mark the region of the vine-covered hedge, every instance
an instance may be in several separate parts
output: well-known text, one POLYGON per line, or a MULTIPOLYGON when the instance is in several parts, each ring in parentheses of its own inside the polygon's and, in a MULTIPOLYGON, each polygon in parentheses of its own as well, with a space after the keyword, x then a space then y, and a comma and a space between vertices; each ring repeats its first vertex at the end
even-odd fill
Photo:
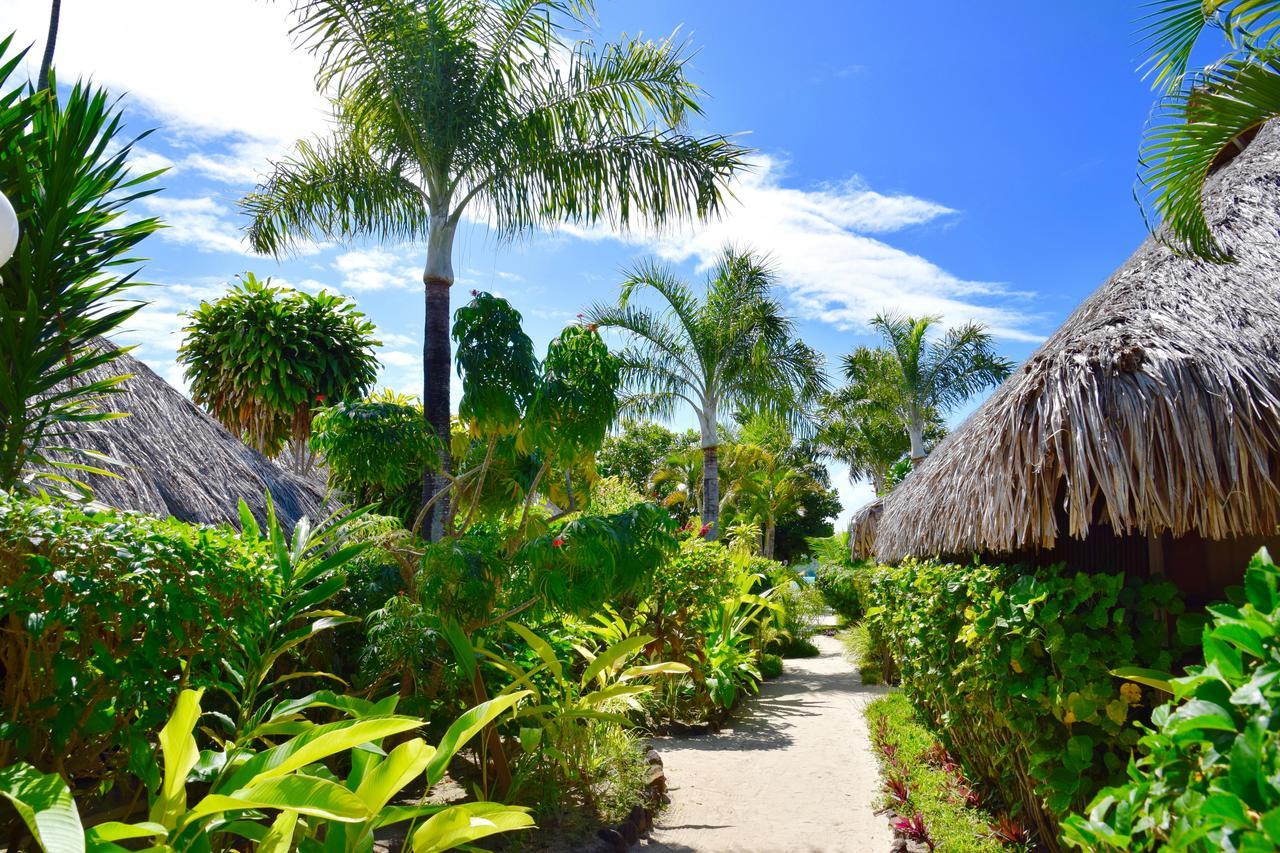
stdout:
POLYGON ((1114 574, 1066 573, 1062 568, 907 561, 897 567, 870 567, 859 575, 872 641, 886 644, 896 661, 905 694, 935 725, 973 776, 995 788, 1038 829, 1043 842, 1056 847, 1059 819, 1085 806, 1102 786, 1118 782, 1141 733, 1131 723, 1149 719, 1153 692, 1115 678, 1108 671, 1125 665, 1167 670, 1180 651, 1167 617, 1181 612, 1181 600, 1172 584, 1137 580, 1114 574))
POLYGON ((180 688, 217 684, 220 660, 232 649, 232 629, 252 613, 261 612, 276 578, 256 544, 248 545, 230 529, 198 527, 128 513, 87 511, 65 504, 19 499, 0 491, 0 668, 3 672, 3 718, 0 722, 0 768, 23 760, 82 785, 108 779, 125 766, 145 780, 157 773, 147 738, 164 723, 180 688))

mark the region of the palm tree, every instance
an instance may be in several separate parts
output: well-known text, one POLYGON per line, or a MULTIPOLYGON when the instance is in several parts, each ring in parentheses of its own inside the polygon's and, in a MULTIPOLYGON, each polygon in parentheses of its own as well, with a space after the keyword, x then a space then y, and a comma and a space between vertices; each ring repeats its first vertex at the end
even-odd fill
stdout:
POLYGON ((1146 67, 1161 95, 1142 144, 1140 180, 1155 214, 1168 225, 1164 238, 1178 249, 1212 261, 1223 262, 1231 257, 1212 234, 1203 212, 1203 188, 1208 175, 1251 140, 1265 122, 1280 115, 1280 0, 1160 0, 1141 31, 1150 51, 1146 67), (1188 70, 1191 54, 1206 29, 1218 29, 1226 36, 1231 53, 1204 68, 1188 70))
POLYGON ((49 74, 52 67, 59 25, 61 0, 51 0, 50 20, 47 32, 46 43, 39 72, 37 90, 43 90, 49 86, 49 74))
MULTIPOLYGON (((631 40, 594 49, 585 40, 567 48, 569 28, 586 28, 594 15, 593 0, 307 0, 297 4, 294 37, 321 61, 316 86, 333 97, 333 131, 326 137, 303 141, 241 205, 250 218, 248 235, 255 250, 280 256, 307 239, 347 240, 360 237, 425 241, 424 411, 442 447, 439 469, 424 473, 424 501, 450 487, 450 293, 454 236, 463 214, 471 210, 504 236, 568 220, 586 223, 606 221, 618 227, 715 214, 745 151, 722 136, 695 137, 685 131, 689 118, 700 115, 700 91, 686 77, 689 47, 683 42, 631 40)), ((448 509, 437 505, 429 515, 428 536, 438 540, 448 509)))
MULTIPOLYGON (((999 384, 1011 373, 1014 364, 995 353, 991 337, 980 324, 970 323, 949 329, 941 337, 930 339, 927 334, 930 328, 941 321, 939 317, 913 318, 883 313, 871 320, 871 326, 880 333, 888 345, 887 351, 892 358, 898 393, 896 409, 908 435, 912 462, 917 466, 926 456, 925 432, 931 413, 939 417, 962 404, 974 394, 999 384)), ((865 366, 859 359, 859 350, 844 358, 846 378, 858 381, 865 366)))
MULTIPOLYGON (((900 395, 899 371, 895 357, 887 350, 862 346, 845 358, 847 384, 823 396, 820 408, 817 443, 824 455, 845 463, 848 467, 851 480, 869 479, 877 495, 885 494, 889 472, 911 449, 910 438, 898 407, 900 395)), ((946 434, 945 425, 935 408, 925 411, 924 446, 933 447, 946 434)))
POLYGON ((772 294, 774 276, 766 261, 758 255, 727 248, 710 271, 702 300, 669 270, 653 262, 642 263, 627 274, 616 306, 594 305, 589 312, 590 322, 624 331, 632 341, 623 354, 625 387, 631 392, 623 405, 637 413, 669 418, 682 403, 697 416, 703 460, 702 519, 708 538, 716 539, 720 508, 718 416, 726 410, 761 411, 780 416, 796 427, 807 423, 809 406, 825 388, 821 355, 795 337, 794 324, 772 294), (632 299, 640 291, 653 291, 665 304, 665 311, 634 305, 632 299))
POLYGON ((822 488, 806 465, 798 466, 791 463, 784 454, 754 445, 745 444, 736 446, 738 476, 733 481, 726 503, 757 523, 762 531, 762 555, 770 559, 774 558, 777 527, 779 520, 802 509, 804 500, 807 496, 821 492, 822 488))

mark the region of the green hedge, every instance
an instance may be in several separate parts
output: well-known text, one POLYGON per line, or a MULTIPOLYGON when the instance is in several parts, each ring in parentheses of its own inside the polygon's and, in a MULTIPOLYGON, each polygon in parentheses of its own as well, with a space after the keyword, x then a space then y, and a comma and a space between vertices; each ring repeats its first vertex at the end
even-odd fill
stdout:
POLYGON ((95 512, 41 500, 24 500, 0 492, 0 649, 5 717, 0 726, 0 767, 24 760, 83 785, 112 777, 125 766, 144 779, 156 775, 147 736, 164 723, 180 687, 216 684, 220 659, 232 648, 232 627, 250 613, 261 612, 275 578, 258 546, 246 546, 235 532, 111 511, 95 512))
POLYGON ((815 572, 815 585, 828 606, 847 622, 852 622, 861 616, 862 609, 857 588, 857 574, 864 570, 863 566, 821 562, 815 572))
POLYGON ((1108 670, 1130 665, 1166 670, 1180 651, 1163 615, 1180 613, 1182 604, 1172 584, 1142 581, 1112 574, 1066 573, 1062 568, 907 561, 898 567, 870 567, 860 576, 871 641, 883 643, 895 658, 904 692, 947 741, 948 746, 974 777, 996 788, 1051 845, 1057 843, 1059 819, 1087 804, 1101 786, 1118 782, 1140 735, 1132 722, 1150 719, 1152 695, 1113 677, 1108 670))

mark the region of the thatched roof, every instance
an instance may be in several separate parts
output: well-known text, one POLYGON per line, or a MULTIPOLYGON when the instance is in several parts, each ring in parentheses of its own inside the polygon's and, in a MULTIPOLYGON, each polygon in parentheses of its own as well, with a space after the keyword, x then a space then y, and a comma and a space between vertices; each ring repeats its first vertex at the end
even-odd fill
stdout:
POLYGON ((849 523, 849 548, 854 559, 868 559, 874 555, 874 544, 879 522, 883 512, 883 500, 878 498, 858 509, 852 516, 849 523))
POLYGON ((238 500, 243 497, 261 523, 265 518, 265 493, 269 488, 281 523, 290 530, 302 514, 316 520, 326 502, 323 484, 291 473, 245 445, 143 363, 127 354, 90 374, 88 382, 118 374, 132 374, 122 393, 110 395, 102 406, 107 410, 130 413, 128 417, 83 426, 71 437, 59 443, 96 450, 124 464, 117 472, 119 477, 88 476, 83 479, 93 488, 95 501, 118 508, 204 523, 238 522, 238 500))
POLYGON ((1150 237, 1053 335, 886 500, 874 550, 880 559, 980 551, 998 553, 1050 547, 1062 534, 1083 538, 1092 525, 1103 522, 1119 533, 1181 535, 1193 531, 1211 539, 1274 533, 1280 520, 1280 162, 1280 124, 1272 123, 1233 161, 1210 179, 1205 209, 1216 234, 1234 254, 1237 262, 1220 266, 1179 256, 1150 237))

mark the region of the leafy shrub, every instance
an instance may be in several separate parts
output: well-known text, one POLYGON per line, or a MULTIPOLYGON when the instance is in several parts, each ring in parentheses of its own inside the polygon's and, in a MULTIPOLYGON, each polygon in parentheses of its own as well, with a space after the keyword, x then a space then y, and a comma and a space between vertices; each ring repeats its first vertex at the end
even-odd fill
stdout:
POLYGON ((1208 608, 1212 621, 1204 627, 1201 639, 1205 665, 1189 667, 1185 678, 1169 678, 1128 668, 1116 671, 1132 678, 1120 687, 1134 697, 1143 691, 1139 684, 1173 693, 1174 701, 1156 708, 1138 744, 1143 754, 1129 766, 1127 783, 1102 790, 1090 805, 1087 817, 1073 816, 1064 823, 1066 840, 1086 849, 1225 851, 1273 850, 1280 846, 1280 731, 1276 721, 1280 705, 1280 572, 1264 549, 1253 558, 1246 572, 1242 606, 1224 603, 1208 608))
POLYGON ((797 639, 793 638, 783 643, 781 655, 785 658, 809 658, 818 657, 821 653, 820 649, 809 639, 805 638, 797 639))
POLYGON ((181 686, 211 686, 219 683, 221 659, 235 657, 234 626, 263 611, 278 582, 263 549, 226 529, 188 526, 175 521, 110 511, 90 512, 77 507, 0 495, 0 642, 6 722, 0 728, 0 767, 21 760, 81 781, 106 779, 127 765, 136 771, 150 760, 147 737, 163 723, 181 686))
POLYGON ((1153 697, 1121 690, 1108 670, 1126 664, 1167 669, 1180 650, 1167 647, 1166 613, 1179 613, 1182 605, 1172 585, 1109 574, 1064 573, 1061 568, 906 561, 900 566, 869 569, 863 591, 871 640, 886 643, 900 669, 903 691, 975 776, 1020 803, 1044 839, 1057 839, 1057 819, 1084 806, 1102 786, 1116 783, 1140 734, 1130 723, 1149 718, 1153 697))
POLYGON ((846 621, 850 622, 858 618, 862 613, 855 575, 860 569, 852 565, 820 561, 815 573, 815 586, 828 607, 846 621))
POLYGON ((896 681, 896 671, 891 654, 883 642, 873 641, 865 623, 857 623, 849 627, 839 636, 845 647, 845 655, 856 666, 863 684, 873 685, 896 681))
POLYGON ((923 724, 905 695, 895 692, 872 701, 866 708, 866 716, 886 783, 885 804, 910 824, 900 830, 906 835, 915 834, 930 837, 939 849, 961 853, 993 853, 1002 849, 1000 843, 988 836, 992 817, 977 804, 959 766, 948 761, 936 735, 923 724))
POLYGON ((774 619, 780 635, 775 645, 783 657, 795 658, 814 657, 821 653, 810 640, 817 630, 825 608, 821 595, 814 586, 789 567, 777 565, 770 572, 768 579, 770 587, 774 590, 772 601, 778 606, 774 619))
POLYGON ((784 666, 782 656, 766 653, 761 655, 759 670, 762 676, 766 681, 777 677, 782 674, 784 666))

